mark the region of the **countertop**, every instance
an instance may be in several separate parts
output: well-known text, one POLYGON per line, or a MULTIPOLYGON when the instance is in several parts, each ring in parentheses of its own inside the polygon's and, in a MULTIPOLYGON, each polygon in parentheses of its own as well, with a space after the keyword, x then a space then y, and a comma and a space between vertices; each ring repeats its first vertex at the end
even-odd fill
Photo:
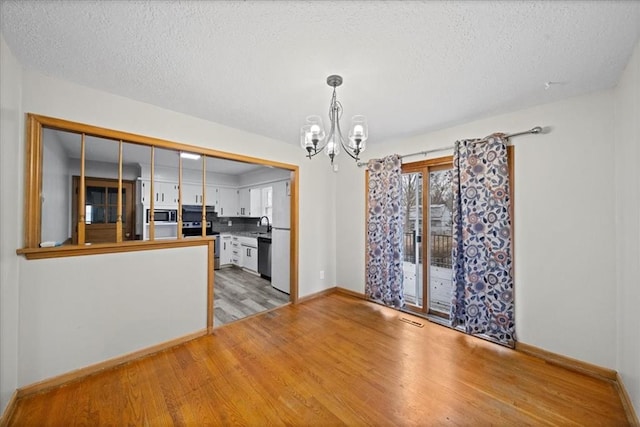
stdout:
POLYGON ((238 231, 234 231, 232 232, 220 232, 220 236, 227 235, 232 235, 246 237, 255 237, 253 238, 263 237, 271 239, 271 237, 272 237, 270 232, 260 232, 238 231))

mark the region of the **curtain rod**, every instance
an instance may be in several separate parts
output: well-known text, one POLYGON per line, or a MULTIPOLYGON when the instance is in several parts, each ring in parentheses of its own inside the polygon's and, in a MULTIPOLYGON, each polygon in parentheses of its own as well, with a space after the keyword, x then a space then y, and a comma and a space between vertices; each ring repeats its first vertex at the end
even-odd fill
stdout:
MULTIPOLYGON (((443 147, 404 155, 399 157, 402 158, 420 155, 426 155, 435 152, 444 151, 449 150, 454 148, 454 146, 450 146, 446 147, 443 147)), ((522 135, 529 134, 538 134, 543 132, 543 127, 537 126, 529 130, 518 132, 506 135, 506 138, 509 138, 522 135)), ((359 167, 367 165, 367 162, 358 162, 357 165, 359 167)))

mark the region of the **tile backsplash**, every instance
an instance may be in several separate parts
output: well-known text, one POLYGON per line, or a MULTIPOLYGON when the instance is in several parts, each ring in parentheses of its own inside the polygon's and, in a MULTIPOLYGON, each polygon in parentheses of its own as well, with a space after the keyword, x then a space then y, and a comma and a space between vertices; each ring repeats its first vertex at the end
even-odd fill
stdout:
POLYGON ((212 219, 212 230, 219 232, 232 232, 236 231, 257 232, 266 232, 267 230, 266 220, 263 221, 263 225, 258 226, 259 217, 216 217, 212 219), (228 225, 230 221, 232 225, 228 225))

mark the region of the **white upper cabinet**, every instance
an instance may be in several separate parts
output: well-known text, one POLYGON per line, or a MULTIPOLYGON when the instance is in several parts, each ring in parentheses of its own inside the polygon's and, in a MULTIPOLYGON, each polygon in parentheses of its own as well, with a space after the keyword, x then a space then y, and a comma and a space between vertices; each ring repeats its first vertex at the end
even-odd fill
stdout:
POLYGON ((252 188, 249 190, 250 194, 250 205, 249 216, 253 217, 257 217, 262 216, 262 193, 260 188, 252 188))
POLYGON ((246 217, 250 216, 250 209, 251 205, 250 196, 250 192, 249 188, 244 188, 237 191, 238 195, 238 200, 239 204, 238 209, 238 216, 246 217))
MULTIPOLYGON (((178 184, 174 182, 155 181, 153 184, 153 198, 154 206, 159 207, 177 207, 178 201, 178 184)), ((147 206, 151 205, 151 182, 148 180, 140 180, 138 189, 140 197, 140 203, 147 206)))
POLYGON ((206 185, 205 194, 206 197, 205 202, 207 206, 214 206, 217 213, 220 216, 218 187, 210 185, 206 185))
POLYGON ((194 184, 184 183, 182 190, 182 205, 202 205, 203 200, 202 191, 202 184, 194 184))
POLYGON ((236 189, 232 188, 220 187, 218 190, 218 204, 216 205, 217 209, 218 215, 223 216, 237 216, 239 211, 238 204, 238 193, 236 189))

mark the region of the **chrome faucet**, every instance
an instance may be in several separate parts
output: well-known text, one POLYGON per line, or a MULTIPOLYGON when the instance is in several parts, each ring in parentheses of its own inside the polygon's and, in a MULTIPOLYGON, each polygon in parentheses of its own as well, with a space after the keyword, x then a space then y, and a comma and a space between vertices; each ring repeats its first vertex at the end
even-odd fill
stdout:
POLYGON ((260 225, 262 225, 262 220, 265 219, 267 220, 267 232, 271 232, 272 228, 270 224, 270 222, 268 216, 261 216, 259 220, 260 225))

